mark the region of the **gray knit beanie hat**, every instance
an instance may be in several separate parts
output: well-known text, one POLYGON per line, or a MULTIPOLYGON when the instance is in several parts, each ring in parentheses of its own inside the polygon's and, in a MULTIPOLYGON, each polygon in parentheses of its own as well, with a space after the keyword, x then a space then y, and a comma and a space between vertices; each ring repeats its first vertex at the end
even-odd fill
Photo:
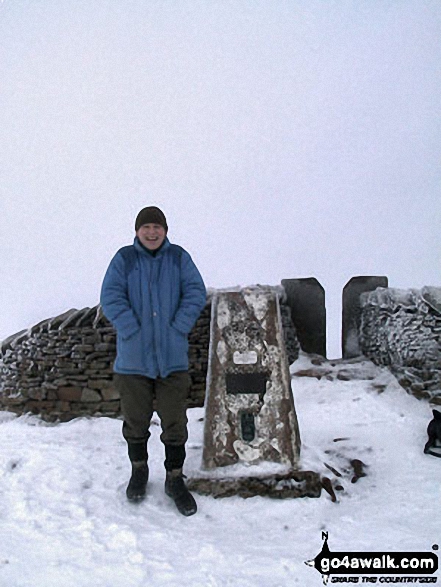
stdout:
POLYGON ((167 233, 168 228, 165 215, 158 207, 154 206, 150 206, 142 209, 138 214, 136 218, 135 225, 135 231, 137 231, 142 225, 150 223, 154 224, 158 224, 162 226, 167 233))

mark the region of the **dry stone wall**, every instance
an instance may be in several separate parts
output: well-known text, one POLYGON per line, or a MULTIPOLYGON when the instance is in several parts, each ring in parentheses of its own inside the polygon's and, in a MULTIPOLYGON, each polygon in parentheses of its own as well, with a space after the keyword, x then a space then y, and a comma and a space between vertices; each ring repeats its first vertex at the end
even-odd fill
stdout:
POLYGON ((431 287, 419 289, 404 290, 389 288, 379 288, 372 292, 362 294, 360 298, 362 310, 360 332, 360 346, 363 354, 377 364, 388 366, 397 377, 401 385, 416 397, 427 399, 436 404, 441 404, 441 288, 431 287))
MULTIPOLYGON (((100 306, 80 310, 72 309, 57 317, 46 320, 25 331, 15 334, 2 342, 0 352, 0 409, 12 411, 20 414, 28 412, 39 414, 45 419, 51 421, 65 421, 82 416, 120 416, 120 404, 119 397, 113 385, 113 363, 116 352, 116 332, 102 312, 100 306)), ((204 402, 209 348, 211 301, 212 293, 210 291, 205 308, 189 336, 189 372, 191 379, 189 407, 202 406, 204 402)), ((282 304, 282 317, 289 358, 292 363, 298 356, 299 346, 288 307, 282 304)))

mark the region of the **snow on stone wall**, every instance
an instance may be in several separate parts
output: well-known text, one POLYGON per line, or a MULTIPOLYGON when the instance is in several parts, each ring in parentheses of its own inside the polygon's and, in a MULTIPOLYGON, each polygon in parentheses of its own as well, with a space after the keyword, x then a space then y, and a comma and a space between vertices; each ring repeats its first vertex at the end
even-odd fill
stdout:
MULTIPOLYGON (((113 385, 113 363, 116 351, 116 337, 115 330, 102 313, 100 306, 78 310, 72 309, 57 317, 45 320, 29 329, 11 336, 3 341, 0 348, 0 408, 21 414, 28 412, 40 414, 47 420, 66 421, 79 416, 98 415, 117 417, 121 414, 119 397, 113 385)), ((212 292, 209 293, 206 307, 189 336, 189 372, 191 379, 189 406, 202 406, 204 402, 207 370, 212 292)), ((291 363, 298 357, 299 347, 288 306, 282 305, 282 316, 289 359, 291 363)))
POLYGON ((416 289, 405 290, 390 288, 379 288, 372 292, 363 293, 360 297, 362 310, 360 330, 360 344, 363 354, 377 364, 388 366, 397 377, 401 385, 416 397, 429 399, 432 403, 441 404, 441 288, 433 287, 425 287, 420 290, 416 289))

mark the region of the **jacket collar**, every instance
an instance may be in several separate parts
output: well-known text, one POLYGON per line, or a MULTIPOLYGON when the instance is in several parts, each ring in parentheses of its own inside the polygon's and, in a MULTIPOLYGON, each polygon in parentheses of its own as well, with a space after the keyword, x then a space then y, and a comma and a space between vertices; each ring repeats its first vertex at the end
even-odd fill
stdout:
POLYGON ((134 242, 134 246, 136 250, 142 254, 147 256, 147 257, 152 259, 161 257, 165 253, 166 249, 170 247, 170 243, 167 237, 165 238, 163 243, 154 256, 142 245, 137 236, 135 236, 134 242))

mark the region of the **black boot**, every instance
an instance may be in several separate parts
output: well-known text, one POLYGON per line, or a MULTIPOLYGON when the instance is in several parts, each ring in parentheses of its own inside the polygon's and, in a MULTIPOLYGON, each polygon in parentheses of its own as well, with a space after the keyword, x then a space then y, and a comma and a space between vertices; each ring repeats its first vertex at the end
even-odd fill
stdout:
POLYGON ((149 471, 147 463, 132 463, 132 474, 128 485, 126 491, 126 493, 128 500, 136 502, 142 501, 145 497, 146 493, 146 488, 148 480, 149 475, 149 471))
POLYGON ((197 509, 197 505, 193 497, 186 487, 181 468, 166 472, 165 491, 166 494, 173 499, 179 512, 185 516, 190 516, 196 513, 197 509))
POLYGON ((164 463, 166 471, 165 493, 174 500, 178 510, 182 514, 186 516, 193 515, 197 510, 197 506, 193 497, 186 487, 182 470, 186 455, 185 445, 175 445, 165 444, 165 461, 164 463))
POLYGON ((146 443, 133 443, 129 442, 128 447, 129 457, 132 464, 132 472, 130 480, 126 490, 127 499, 134 502, 142 501, 145 498, 148 479, 149 475, 149 471, 147 463, 147 450, 146 443))

